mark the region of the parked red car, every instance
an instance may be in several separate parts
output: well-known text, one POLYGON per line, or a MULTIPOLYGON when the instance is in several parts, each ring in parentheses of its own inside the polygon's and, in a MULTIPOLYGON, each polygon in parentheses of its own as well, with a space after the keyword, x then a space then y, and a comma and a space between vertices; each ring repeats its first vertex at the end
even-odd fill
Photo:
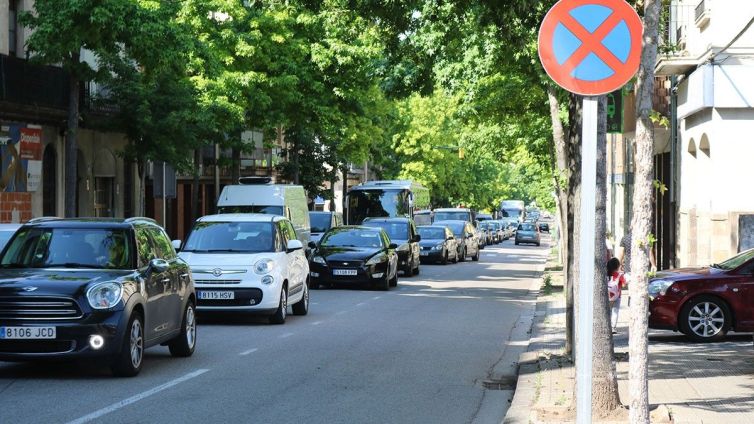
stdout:
POLYGON ((649 283, 650 307, 649 328, 680 331, 693 340, 703 342, 720 340, 730 331, 749 332, 754 331, 754 248, 741 253, 721 263, 701 268, 687 268, 661 272, 649 283))

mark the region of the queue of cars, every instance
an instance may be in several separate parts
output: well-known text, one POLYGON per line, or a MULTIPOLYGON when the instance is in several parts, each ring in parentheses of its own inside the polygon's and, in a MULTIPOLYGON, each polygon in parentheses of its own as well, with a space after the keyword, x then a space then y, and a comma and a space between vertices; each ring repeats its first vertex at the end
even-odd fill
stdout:
POLYGON ((92 358, 106 361, 115 376, 136 376, 143 366, 144 350, 155 345, 166 345, 174 357, 192 356, 197 344, 196 315, 239 312, 266 316, 271 324, 285 324, 289 309, 296 315, 308 315, 310 289, 341 284, 357 284, 382 290, 397 286, 399 273, 408 278, 419 273, 421 264, 479 261, 481 248, 511 237, 510 227, 491 219, 477 225, 472 211, 461 208, 438 210, 424 226, 407 217, 368 217, 359 225, 344 225, 341 215, 329 212, 309 212, 301 186, 276 185, 260 179, 247 179, 238 185, 226 186, 218 201, 218 214, 197 219, 185 240, 170 240, 163 228, 150 218, 107 219, 85 218, 73 219, 39 218, 22 225, 0 225, 0 360, 11 361, 70 358, 92 358))

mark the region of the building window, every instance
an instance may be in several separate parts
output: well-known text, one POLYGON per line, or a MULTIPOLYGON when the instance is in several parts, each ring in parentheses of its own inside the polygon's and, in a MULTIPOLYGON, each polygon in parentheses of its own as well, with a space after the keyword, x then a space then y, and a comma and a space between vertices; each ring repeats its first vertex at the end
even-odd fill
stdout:
POLYGON ((114 207, 113 196, 114 178, 110 177, 95 177, 95 217, 114 217, 113 205, 114 207))

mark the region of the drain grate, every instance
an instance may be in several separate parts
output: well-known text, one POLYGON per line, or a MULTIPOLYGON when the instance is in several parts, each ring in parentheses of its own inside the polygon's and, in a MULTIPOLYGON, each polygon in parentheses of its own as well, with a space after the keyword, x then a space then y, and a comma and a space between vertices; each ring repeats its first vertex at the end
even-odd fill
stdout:
POLYGON ((514 390, 516 385, 516 378, 514 377, 507 376, 497 379, 491 379, 485 380, 481 383, 485 389, 492 390, 514 390))

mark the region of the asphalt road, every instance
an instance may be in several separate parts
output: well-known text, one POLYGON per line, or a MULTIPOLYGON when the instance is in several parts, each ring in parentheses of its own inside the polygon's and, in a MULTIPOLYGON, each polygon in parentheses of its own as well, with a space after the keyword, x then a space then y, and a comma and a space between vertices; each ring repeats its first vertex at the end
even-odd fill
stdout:
POLYGON ((422 265, 420 276, 399 279, 399 287, 386 292, 353 289, 318 290, 312 293, 310 314, 304 317, 290 316, 285 325, 273 327, 260 318, 237 317, 200 317, 197 352, 190 358, 174 360, 163 346, 146 351, 144 368, 138 377, 127 379, 112 378, 106 367, 77 363, 0 363, 0 423, 68 423, 72 422, 143 423, 161 422, 310 423, 500 423, 513 393, 508 385, 515 373, 515 362, 524 346, 535 300, 530 292, 534 279, 543 267, 548 248, 516 246, 509 242, 483 250, 480 261, 451 265, 422 265), (491 384, 500 390, 484 389, 491 384))

